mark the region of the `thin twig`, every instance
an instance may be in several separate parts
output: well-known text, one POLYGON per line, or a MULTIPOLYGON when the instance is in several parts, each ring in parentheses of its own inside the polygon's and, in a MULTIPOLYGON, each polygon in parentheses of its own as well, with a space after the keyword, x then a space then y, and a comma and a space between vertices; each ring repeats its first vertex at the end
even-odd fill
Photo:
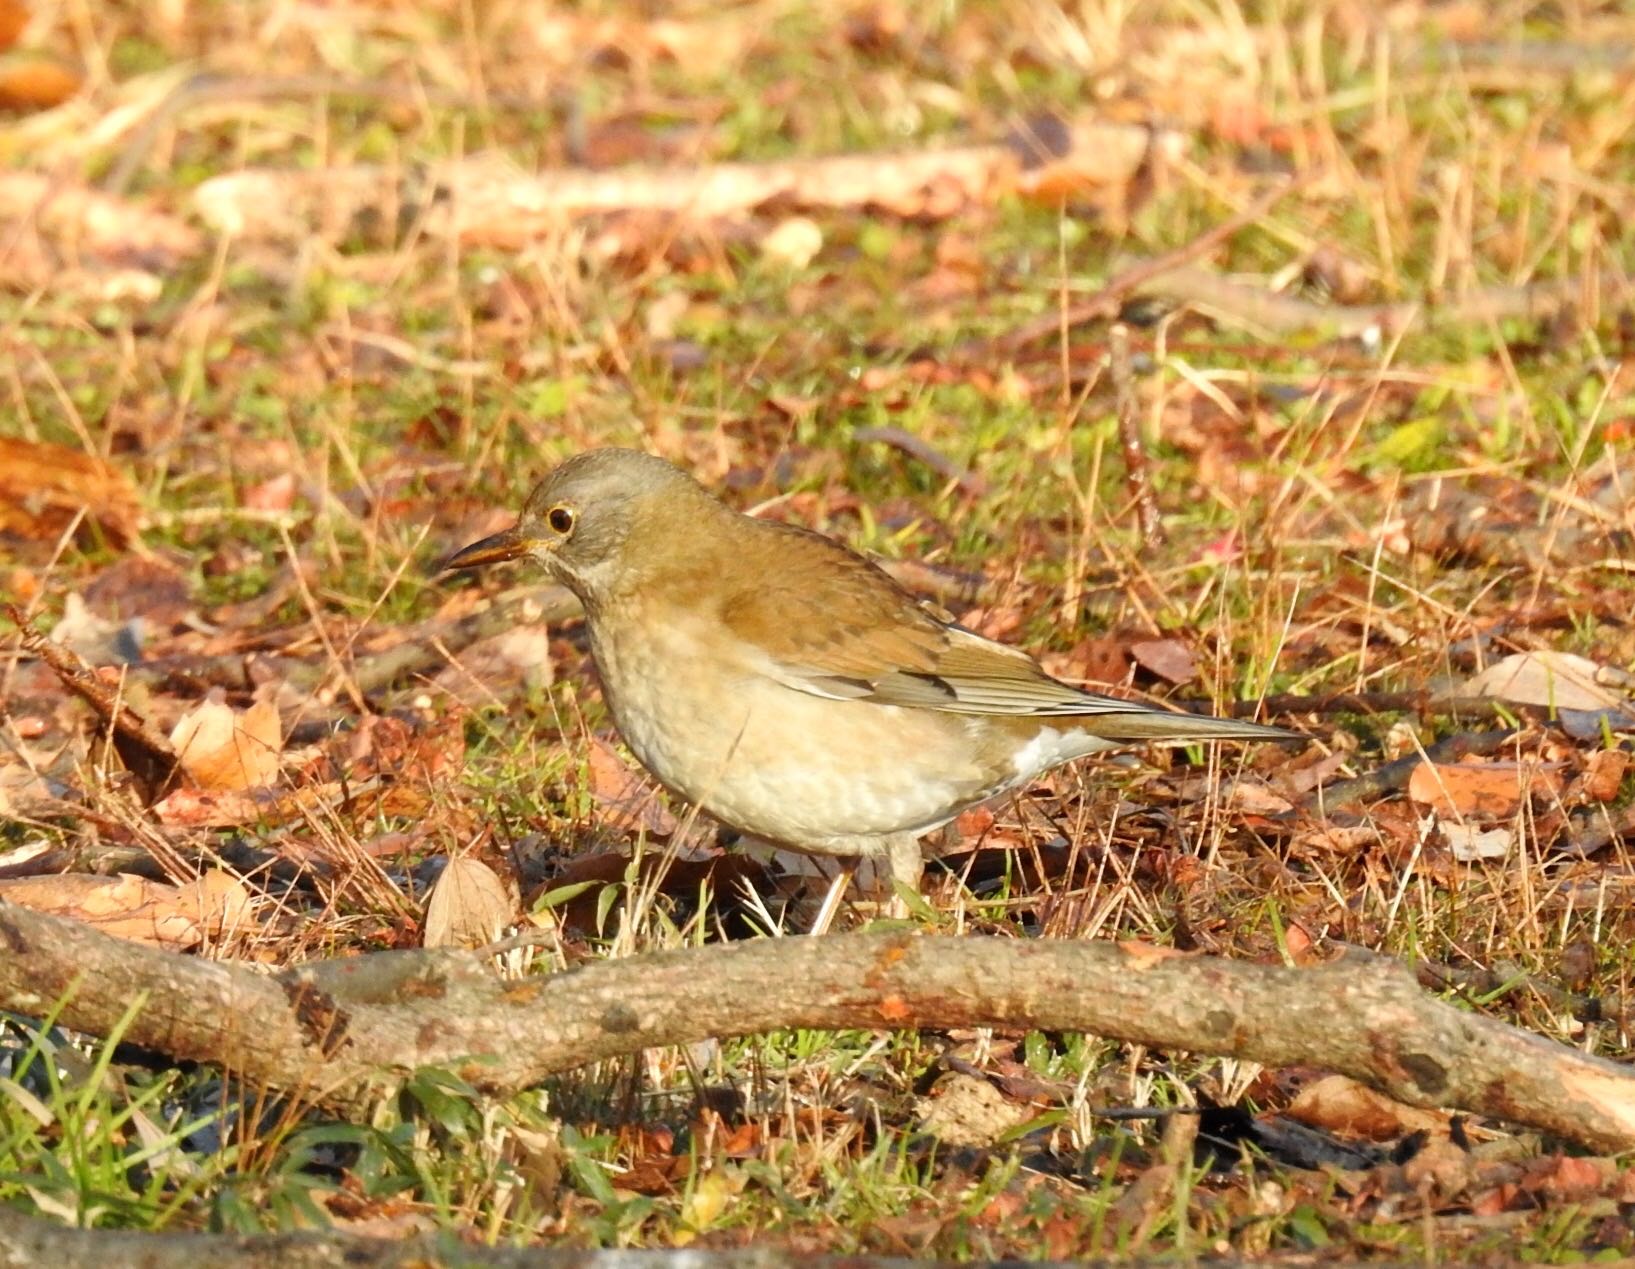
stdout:
POLYGON ((1163 543, 1164 535, 1161 519, 1152 488, 1142 441, 1129 347, 1129 328, 1122 323, 1115 323, 1109 331, 1109 366, 1115 393, 1117 425, 1125 466, 1126 487, 1137 511, 1143 544, 1150 548, 1163 543))
POLYGON ((962 349, 967 360, 997 352, 1009 354, 1035 341, 1089 321, 1116 316, 1122 303, 1145 283, 1209 253, 1234 234, 1260 220, 1285 197, 1312 178, 1310 173, 1293 178, 1269 190, 1243 211, 1223 221, 1182 246, 1132 266, 1109 281, 1086 301, 1027 323, 995 339, 979 341, 962 349))

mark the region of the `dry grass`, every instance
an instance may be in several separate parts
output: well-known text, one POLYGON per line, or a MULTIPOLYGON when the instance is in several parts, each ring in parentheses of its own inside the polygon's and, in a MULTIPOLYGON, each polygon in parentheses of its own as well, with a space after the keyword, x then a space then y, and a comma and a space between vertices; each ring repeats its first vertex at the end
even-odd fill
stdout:
MULTIPOLYGON (((134 482, 148 527, 128 551, 91 526, 36 542, 7 538, 3 587, 41 614, 141 557, 179 575, 193 619, 150 622, 147 657, 303 657, 319 676, 282 697, 288 783, 399 773, 391 797, 347 798, 225 832, 155 825, 46 680, 7 665, 4 772, 35 770, 64 805, 15 802, 0 856, 43 843, 68 870, 199 869, 223 854, 258 896, 258 923, 200 950, 284 961, 412 942, 437 860, 469 852, 516 873, 564 921, 562 943, 509 971, 802 926, 825 882, 765 870, 753 895, 701 895, 632 869, 626 885, 575 890, 573 864, 636 839, 584 755, 608 726, 572 623, 451 651, 456 670, 365 694, 356 673, 416 622, 470 611, 474 587, 428 579, 434 558, 492 527, 556 459, 593 444, 640 444, 687 466, 738 505, 819 528, 881 555, 981 579, 977 597, 941 596, 970 623, 1041 651, 1055 672, 1228 705, 1268 693, 1441 691, 1509 652, 1553 647, 1626 669, 1634 662, 1625 237, 1634 103, 1620 58, 1635 29, 1619 6, 1140 5, 829 8, 779 0, 643 22, 632 5, 169 3, 39 5, 22 42, 84 65, 84 95, 0 129, 0 155, 70 191, 112 180, 124 211, 110 245, 32 205, 0 240, 7 432, 105 457, 134 482), (571 217, 523 242, 460 242, 423 194, 437 165, 483 153, 533 167, 780 159, 996 139, 1027 114, 1084 111, 1176 129, 1188 151, 1157 180, 1058 206, 1006 196, 944 217, 808 210, 822 248, 804 265, 767 243, 784 210, 695 224, 644 214, 571 217), (1121 263, 1179 248, 1291 172, 1305 183, 1202 263, 1313 306, 1426 304, 1439 320, 1354 336, 1145 300, 1133 335, 1138 413, 1167 541, 1143 547, 1122 476, 1102 322, 1001 352, 996 337, 1096 292, 1121 263), (283 173, 274 223, 226 237, 202 231, 194 190, 249 167, 283 173), (1547 321, 1461 312, 1473 292, 1569 280, 1582 298, 1547 321), (301 195, 289 173, 384 172, 365 198, 301 195), (1191 651, 1197 674, 1177 688, 1129 652, 1155 640, 1191 651), (163 243, 138 211, 167 213, 198 242, 163 243), (220 78, 175 98, 189 65, 220 78), (874 438, 889 427, 926 448, 918 455, 874 438), (360 728, 365 712, 393 714, 398 731, 360 728)), ((1582 1256, 1632 1245, 1623 1191, 1552 1192, 1537 1169, 1447 1194, 1390 1162, 1340 1175, 1245 1146, 1234 1166, 1164 1165, 1156 1126, 1098 1117, 1097 1109, 1215 1103, 1279 1112, 1306 1077, 1050 1035, 775 1035, 600 1067, 502 1105, 429 1072, 361 1125, 288 1103, 252 1114, 213 1076, 137 1068, 109 1045, 28 1063, 22 1024, 1 1023, 0 1198, 91 1223, 269 1228, 327 1219, 387 1230, 446 1223, 486 1239, 647 1245, 774 1238, 799 1248, 955 1255, 1264 1254, 1582 1256), (997 1140, 957 1147, 923 1131, 927 1092, 955 1060, 989 1076, 1021 1117, 997 1140)), ((1413 802, 1379 797, 1318 819, 1282 813, 1315 767, 1338 781, 1475 723, 1365 712, 1308 716, 1309 752, 1172 752, 1058 773, 988 820, 967 817, 917 922, 1018 937, 1140 938, 1237 956, 1300 959, 1329 938, 1468 971, 1470 1005, 1589 1050, 1628 1057, 1630 843, 1579 859, 1561 850, 1567 801, 1541 792, 1520 804, 1504 858, 1461 864, 1413 802)), ((1628 750, 1628 733, 1576 739, 1534 724, 1505 756, 1550 765, 1568 790, 1598 749, 1628 750)), ((713 851, 709 827, 689 820, 645 853, 685 859, 713 851)), ((198 701, 202 685, 177 677, 151 685, 161 720, 198 701)), ((1550 1158, 1551 1143, 1500 1136, 1480 1157, 1550 1158)), ((122 603, 149 604, 156 582, 123 579, 122 603)))

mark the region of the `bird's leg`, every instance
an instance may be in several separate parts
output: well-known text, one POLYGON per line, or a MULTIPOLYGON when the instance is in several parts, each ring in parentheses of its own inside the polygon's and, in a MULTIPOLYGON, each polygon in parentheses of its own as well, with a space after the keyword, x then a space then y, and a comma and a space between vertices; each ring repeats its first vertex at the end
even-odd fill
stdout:
POLYGON ((884 846, 889 866, 889 899, 887 915, 898 919, 908 916, 907 904, 896 889, 901 886, 915 893, 919 893, 923 872, 923 858, 918 835, 913 833, 898 833, 888 837, 884 846))

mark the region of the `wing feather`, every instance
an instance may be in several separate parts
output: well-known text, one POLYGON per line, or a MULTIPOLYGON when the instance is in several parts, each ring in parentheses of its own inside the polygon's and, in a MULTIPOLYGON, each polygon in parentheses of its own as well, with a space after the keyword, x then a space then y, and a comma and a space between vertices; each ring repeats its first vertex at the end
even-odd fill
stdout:
POLYGON ((991 640, 935 616, 877 566, 839 544, 809 531, 762 521, 748 521, 737 560, 754 580, 723 599, 718 616, 739 639, 757 670, 792 689, 819 696, 974 715, 1078 718, 1082 729, 1110 740, 1284 738, 1291 733, 1249 722, 1174 712, 1136 701, 1084 691, 1053 678, 1026 652, 991 640))

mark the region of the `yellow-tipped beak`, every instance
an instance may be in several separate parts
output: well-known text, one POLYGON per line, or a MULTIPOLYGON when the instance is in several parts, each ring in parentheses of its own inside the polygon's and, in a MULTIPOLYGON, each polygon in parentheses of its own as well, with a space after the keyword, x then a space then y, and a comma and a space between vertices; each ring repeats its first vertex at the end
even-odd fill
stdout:
POLYGON ((519 558, 528 553, 532 543, 520 534, 515 527, 477 541, 458 550, 441 564, 438 572, 478 567, 519 558))

